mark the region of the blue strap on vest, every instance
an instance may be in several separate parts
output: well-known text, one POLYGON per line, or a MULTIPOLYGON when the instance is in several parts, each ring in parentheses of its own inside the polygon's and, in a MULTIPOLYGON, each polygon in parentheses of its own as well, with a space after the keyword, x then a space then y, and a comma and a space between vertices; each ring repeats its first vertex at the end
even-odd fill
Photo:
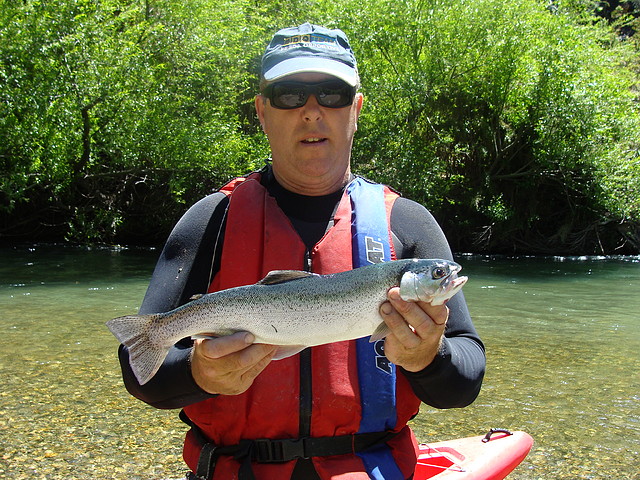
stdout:
MULTIPOLYGON (((359 433, 379 432, 392 429, 397 423, 396 400, 396 368, 384 355, 384 340, 373 343, 369 342, 369 336, 356 340, 358 372, 362 413, 359 433)), ((346 189, 350 198, 352 210, 352 256, 354 268, 391 260, 391 251, 385 201, 384 186, 371 183, 361 178, 355 178, 346 189)), ((371 478, 383 480, 402 479, 404 478, 393 457, 389 448, 385 445, 381 445, 365 452, 358 453, 364 464, 371 478)))

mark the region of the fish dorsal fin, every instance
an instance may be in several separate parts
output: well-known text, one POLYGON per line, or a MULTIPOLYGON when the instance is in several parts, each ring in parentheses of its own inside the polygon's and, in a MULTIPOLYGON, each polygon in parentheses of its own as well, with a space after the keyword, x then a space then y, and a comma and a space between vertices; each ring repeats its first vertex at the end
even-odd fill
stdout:
POLYGON ((263 279, 258 282, 258 284, 265 285, 270 285, 282 283, 299 279, 318 275, 314 273, 304 271, 292 270, 276 270, 268 273, 263 279))
POLYGON ((191 301, 197 300, 201 298, 205 295, 205 294, 195 294, 188 299, 191 301))

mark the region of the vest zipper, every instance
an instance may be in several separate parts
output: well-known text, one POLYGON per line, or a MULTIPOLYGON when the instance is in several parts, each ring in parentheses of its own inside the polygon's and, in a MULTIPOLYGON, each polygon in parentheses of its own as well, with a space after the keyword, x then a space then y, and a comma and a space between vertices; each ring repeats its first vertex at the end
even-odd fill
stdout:
MULTIPOLYGON (((311 353, 311 348, 306 348, 299 354, 300 370, 299 412, 299 438, 309 437, 311 434, 311 425, 312 403, 313 399, 312 394, 312 376, 311 353)), ((311 272, 312 268, 311 254, 309 250, 306 250, 304 260, 304 267, 306 271, 311 272)))

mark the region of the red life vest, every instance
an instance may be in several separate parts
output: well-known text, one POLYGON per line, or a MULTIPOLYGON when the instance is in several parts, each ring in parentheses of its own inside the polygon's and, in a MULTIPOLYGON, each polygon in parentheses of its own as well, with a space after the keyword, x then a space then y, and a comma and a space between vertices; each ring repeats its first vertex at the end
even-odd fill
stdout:
MULTIPOLYGON (((234 180, 221 189, 230 199, 227 216, 220 270, 213 280, 209 292, 258 282, 271 270, 286 269, 304 270, 307 249, 288 219, 260 182, 260 174, 252 174, 248 177, 234 180)), ((300 355, 271 362, 244 394, 233 396, 220 396, 185 407, 185 413, 210 441, 219 446, 235 445, 246 439, 299 439, 300 383, 300 355)), ((311 348, 312 394, 310 437, 338 436, 358 433, 362 410, 358 381, 355 341, 346 341, 311 348)), ((333 225, 311 251, 312 271, 323 274, 352 270, 351 243, 351 204, 349 195, 345 192, 336 212, 333 225)), ((417 456, 417 444, 412 432, 406 424, 418 411, 420 402, 403 375, 397 374, 395 390, 397 419, 393 432, 401 432, 387 443, 394 461, 405 479, 413 474, 417 456)), ((353 454, 313 458, 314 467, 322 479, 329 479, 341 474, 340 479, 369 479, 361 457, 353 454)), ((253 463, 255 479, 288 479, 295 466, 295 461, 277 464, 253 463)), ((187 465, 195 472, 202 446, 191 430, 186 436, 183 454, 187 465)), ((232 457, 223 456, 218 459, 213 479, 237 479, 239 464, 232 457)), ((397 195, 385 186, 384 199, 388 226, 390 212, 397 195)))

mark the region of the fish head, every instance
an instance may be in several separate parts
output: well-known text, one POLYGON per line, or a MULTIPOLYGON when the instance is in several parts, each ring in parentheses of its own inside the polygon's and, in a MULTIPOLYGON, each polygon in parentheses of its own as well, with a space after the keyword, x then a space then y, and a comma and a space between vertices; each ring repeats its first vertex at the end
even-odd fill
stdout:
POLYGON ((457 274, 463 268, 457 263, 452 261, 440 259, 417 259, 410 263, 401 275, 400 284, 400 297, 406 301, 421 301, 437 305, 441 305, 458 292, 469 278, 457 274))

